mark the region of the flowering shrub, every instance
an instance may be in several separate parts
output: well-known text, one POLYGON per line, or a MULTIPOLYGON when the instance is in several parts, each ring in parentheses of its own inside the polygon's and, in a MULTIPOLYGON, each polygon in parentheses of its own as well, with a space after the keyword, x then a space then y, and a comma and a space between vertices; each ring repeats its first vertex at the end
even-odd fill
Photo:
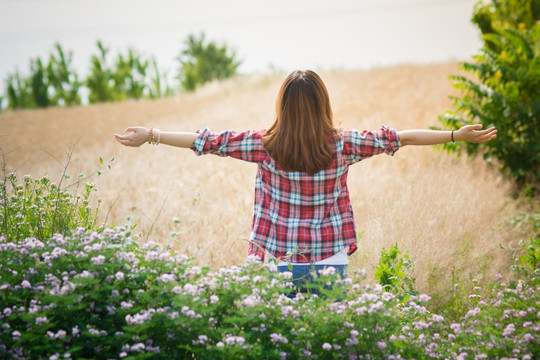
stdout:
POLYGON ((540 299, 538 284, 522 282, 500 287, 498 296, 490 301, 481 301, 460 322, 448 323, 443 317, 429 312, 425 306, 430 296, 420 294, 404 305, 379 285, 370 288, 362 287, 348 279, 338 282, 343 286, 327 291, 324 286, 332 277, 331 271, 319 277, 321 296, 304 294, 291 298, 286 295, 291 292, 290 273, 274 273, 272 267, 256 263, 213 270, 193 265, 187 257, 162 251, 153 242, 140 247, 128 229, 120 227, 97 232, 80 229, 68 237, 57 234, 45 242, 35 238, 27 238, 17 242, 0 237, 0 358, 24 359, 29 358, 59 359, 64 358, 128 359, 215 358, 225 359, 296 358, 330 358, 342 357, 354 359, 383 358, 460 358, 475 359, 505 357, 530 359, 540 351, 538 303, 540 299))
MULTIPOLYGON (((90 205, 90 198, 95 189, 95 185, 91 183, 81 184, 77 181, 71 185, 80 185, 84 187, 83 193, 74 195, 67 190, 70 185, 63 187, 54 183, 46 176, 40 179, 34 179, 30 176, 24 176, 22 183, 19 183, 17 176, 12 173, 4 177, 0 185, 0 206, 2 210, 2 216, 0 216, 0 230, 5 237, 11 240, 16 240, 31 237, 42 239, 47 239, 56 233, 64 234, 75 228, 80 227, 91 229, 96 227, 99 206, 93 209, 90 205)), ((70 177, 64 172, 65 179, 70 177)), ((86 177, 82 174, 80 178, 86 177)))
MULTIPOLYGON (((277 273, 275 265, 255 263, 212 270, 194 265, 188 257, 163 251, 157 243, 140 244, 131 234, 133 227, 96 228, 95 211, 88 206, 91 185, 79 199, 45 178, 35 181, 26 176, 23 185, 17 185, 16 178, 7 176, 3 181, 0 244, 0 359, 172 359, 181 358, 210 359, 323 359, 346 358, 351 359, 454 358, 465 359, 510 358, 531 359, 540 353, 539 327, 540 279, 538 275, 538 238, 526 246, 526 258, 517 268, 522 280, 505 285, 497 285, 497 294, 492 300, 474 297, 474 306, 462 319, 449 321, 442 316, 430 313, 425 306, 431 297, 409 293, 407 298, 386 291, 380 284, 371 287, 361 286, 350 278, 336 279, 333 267, 321 271, 313 282, 313 294, 297 293, 291 282, 291 272, 277 273)), ((399 274, 401 267, 391 269, 393 257, 381 262, 389 274, 399 274)))

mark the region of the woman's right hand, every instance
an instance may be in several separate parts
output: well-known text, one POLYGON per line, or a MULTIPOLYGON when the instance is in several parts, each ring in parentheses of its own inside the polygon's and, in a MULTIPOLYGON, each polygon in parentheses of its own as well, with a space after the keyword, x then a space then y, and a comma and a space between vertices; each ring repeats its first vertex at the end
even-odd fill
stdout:
POLYGON ((134 147, 138 147, 148 141, 149 134, 149 130, 144 127, 140 127, 129 127, 124 130, 125 135, 114 134, 115 139, 120 143, 126 146, 134 147))

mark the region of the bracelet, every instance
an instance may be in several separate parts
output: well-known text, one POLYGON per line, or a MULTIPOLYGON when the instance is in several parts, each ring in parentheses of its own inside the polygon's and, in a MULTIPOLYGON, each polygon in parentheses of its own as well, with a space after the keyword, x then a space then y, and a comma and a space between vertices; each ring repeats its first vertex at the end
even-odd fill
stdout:
POLYGON ((158 145, 160 142, 160 130, 158 129, 154 129, 152 141, 153 146, 154 145, 158 145), (156 133, 157 135, 157 140, 156 137, 156 133))
POLYGON ((455 142, 454 139, 454 135, 453 137, 454 131, 455 130, 452 130, 451 135, 451 141, 454 142, 455 142))
POLYGON ((152 144, 153 140, 153 128, 151 128, 149 129, 148 142, 150 144, 152 144))

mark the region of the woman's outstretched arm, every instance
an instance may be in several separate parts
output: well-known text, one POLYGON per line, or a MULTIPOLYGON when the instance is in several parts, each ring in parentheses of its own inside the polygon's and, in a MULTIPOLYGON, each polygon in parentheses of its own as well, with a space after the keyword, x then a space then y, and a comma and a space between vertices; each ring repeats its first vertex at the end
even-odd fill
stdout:
POLYGON ((458 130, 453 131, 425 130, 408 130, 398 131, 398 136, 402 146, 409 145, 433 145, 456 141, 465 141, 473 143, 483 143, 496 138, 497 129, 493 127, 481 131, 482 125, 480 124, 475 124, 473 125, 467 125, 462 127, 458 130))
MULTIPOLYGON (((126 146, 138 147, 148 141, 149 137, 149 129, 142 127, 130 127, 124 130, 125 135, 114 134, 115 139, 122 144, 126 146)), ((194 141, 198 136, 198 134, 193 132, 160 132, 159 137, 159 143, 178 147, 189 148, 191 147, 194 141)))

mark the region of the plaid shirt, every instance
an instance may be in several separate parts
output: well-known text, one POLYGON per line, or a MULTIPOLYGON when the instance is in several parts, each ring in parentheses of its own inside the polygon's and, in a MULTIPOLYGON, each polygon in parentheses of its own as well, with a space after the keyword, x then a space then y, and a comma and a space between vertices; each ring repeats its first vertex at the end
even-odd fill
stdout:
POLYGON ((357 237, 347 183, 348 166, 379 153, 394 154, 400 146, 399 139, 395 130, 382 126, 378 132, 347 130, 340 129, 341 137, 335 144, 336 156, 330 167, 313 175, 301 172, 286 172, 265 150, 261 141, 266 130, 241 132, 225 131, 218 133, 210 132, 208 128, 198 131, 199 135, 192 145, 192 149, 197 155, 212 154, 231 157, 258 164, 255 185, 254 213, 248 254, 264 259, 264 250, 281 260, 298 263, 307 263, 319 261, 334 255, 347 246, 349 256, 357 249, 357 237))

